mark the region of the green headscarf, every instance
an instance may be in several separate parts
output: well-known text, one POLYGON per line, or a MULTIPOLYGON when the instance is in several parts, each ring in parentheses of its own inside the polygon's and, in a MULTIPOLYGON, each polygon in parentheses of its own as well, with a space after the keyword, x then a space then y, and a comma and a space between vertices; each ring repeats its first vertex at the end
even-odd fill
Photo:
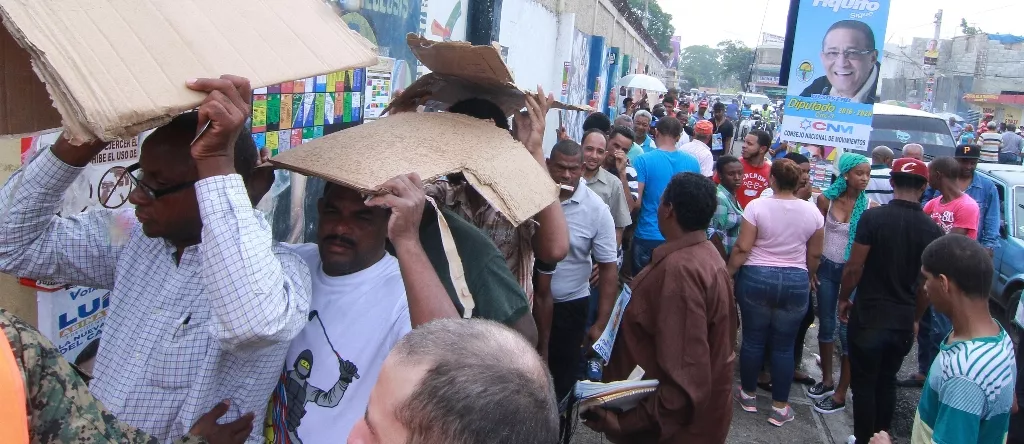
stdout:
MULTIPOLYGON (((868 158, 862 155, 848 152, 843 154, 840 158, 838 166, 840 173, 837 179, 822 194, 832 202, 845 192, 847 188, 847 182, 844 175, 854 168, 862 164, 869 164, 868 158)), ((848 259, 854 242, 857 225, 862 214, 868 207, 868 200, 863 190, 858 196, 853 208, 850 220, 850 226, 848 240, 845 250, 844 258, 848 259)))

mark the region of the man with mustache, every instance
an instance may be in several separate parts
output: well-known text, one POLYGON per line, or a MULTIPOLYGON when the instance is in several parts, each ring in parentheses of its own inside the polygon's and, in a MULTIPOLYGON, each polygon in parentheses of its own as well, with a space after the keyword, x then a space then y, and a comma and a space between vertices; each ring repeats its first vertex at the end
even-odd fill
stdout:
POLYGON ((565 140, 555 144, 546 165, 552 179, 561 186, 560 201, 569 229, 570 248, 567 257, 559 262, 553 274, 543 274, 538 277, 534 311, 542 346, 541 354, 547 361, 554 379, 556 398, 561 400, 568 394, 576 382, 589 307, 590 283, 592 264, 596 259, 599 276, 599 300, 596 320, 590 331, 588 344, 597 338, 607 323, 618 287, 618 277, 615 232, 615 224, 606 204, 589 188, 581 177, 583 168, 583 149, 575 141, 565 140))
POLYGON ((265 432, 267 440, 274 443, 288 435, 290 442, 308 444, 333 442, 347 434, 364 413, 372 389, 388 352, 412 328, 435 319, 459 317, 458 313, 421 243, 420 228, 425 206, 425 196, 419 176, 414 173, 392 179, 379 188, 381 194, 369 196, 347 187, 328 182, 317 205, 319 218, 316 244, 295 245, 291 247, 306 263, 312 278, 312 295, 308 322, 289 347, 283 375, 271 398, 268 417, 273 418, 265 432), (384 247, 389 240, 396 255, 391 255, 384 247))
POLYGON ((878 76, 878 53, 874 33, 868 25, 863 22, 855 20, 842 20, 833 24, 826 33, 822 43, 821 62, 825 71, 825 75, 814 80, 800 95, 806 97, 817 95, 845 98, 855 103, 874 103, 876 99, 876 91, 878 76))

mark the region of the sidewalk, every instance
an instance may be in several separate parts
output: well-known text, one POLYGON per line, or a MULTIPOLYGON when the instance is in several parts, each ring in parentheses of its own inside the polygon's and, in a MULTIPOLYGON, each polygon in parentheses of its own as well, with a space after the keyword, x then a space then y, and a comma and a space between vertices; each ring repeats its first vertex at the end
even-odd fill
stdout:
MULTIPOLYGON (((770 393, 758 389, 758 414, 745 412, 733 402, 733 417, 727 443, 744 444, 817 443, 843 444, 853 432, 853 399, 849 397, 844 411, 827 415, 823 415, 814 411, 810 399, 804 394, 805 386, 795 383, 791 389, 790 401, 797 418, 781 427, 775 427, 767 422, 771 404, 770 393)), ((897 388, 897 399, 892 432, 899 439, 905 440, 909 438, 920 390, 897 388)), ((814 356, 817 352, 817 323, 808 330, 802 366, 815 380, 820 380, 821 373, 814 356)), ((581 424, 572 443, 577 444, 596 444, 609 442, 600 435, 588 429, 581 424)), ((916 345, 905 360, 898 378, 905 378, 916 369, 916 345)), ((739 384, 738 364, 735 369, 735 381, 739 384)), ((838 358, 835 362, 837 382, 839 365, 838 358)))

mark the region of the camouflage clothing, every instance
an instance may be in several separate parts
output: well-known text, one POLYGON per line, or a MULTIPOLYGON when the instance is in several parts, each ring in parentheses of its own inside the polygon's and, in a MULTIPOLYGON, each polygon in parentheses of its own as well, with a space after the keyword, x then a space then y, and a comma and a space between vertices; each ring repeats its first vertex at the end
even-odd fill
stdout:
MULTIPOLYGON (((106 444, 110 443, 147 444, 160 444, 157 439, 120 421, 89 393, 88 388, 78 372, 40 332, 5 310, 0 309, 0 328, 9 342, 25 382, 27 401, 26 410, 29 417, 29 435, 31 444, 106 444)), ((175 444, 205 444, 206 440, 192 436, 186 436, 174 441, 175 444)))

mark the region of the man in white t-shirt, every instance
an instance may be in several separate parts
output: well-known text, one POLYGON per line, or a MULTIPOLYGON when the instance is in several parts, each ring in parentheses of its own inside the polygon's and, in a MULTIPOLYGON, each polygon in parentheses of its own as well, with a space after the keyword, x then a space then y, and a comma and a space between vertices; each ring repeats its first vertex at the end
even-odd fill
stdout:
POLYGON ((411 174, 393 179, 380 187, 386 194, 368 199, 358 191, 328 182, 318 204, 319 222, 317 243, 292 246, 309 266, 313 285, 308 323, 290 345, 280 382, 271 396, 264 433, 269 442, 316 443, 333 443, 346 436, 365 411, 370 394, 385 359, 392 347, 415 326, 439 318, 459 316, 420 243, 419 230, 424 208, 425 196, 418 175, 411 174), (386 240, 391 242, 400 260, 385 251, 386 240))
POLYGON ((685 152, 693 156, 697 159, 702 175, 710 178, 714 173, 714 160, 710 146, 714 131, 713 124, 709 121, 703 120, 696 123, 694 129, 694 136, 692 141, 682 144, 677 147, 679 151, 685 152))

